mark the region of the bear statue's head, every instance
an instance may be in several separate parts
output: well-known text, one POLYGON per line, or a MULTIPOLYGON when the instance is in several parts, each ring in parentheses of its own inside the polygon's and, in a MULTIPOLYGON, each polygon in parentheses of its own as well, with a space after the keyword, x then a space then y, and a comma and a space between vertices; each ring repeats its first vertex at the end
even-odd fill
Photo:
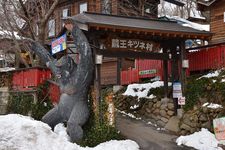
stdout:
POLYGON ((62 80, 67 78, 71 76, 72 72, 76 69, 77 69, 77 65, 74 61, 70 56, 64 56, 60 58, 56 63, 57 64, 55 64, 58 69, 57 73, 57 77, 62 79, 62 80))

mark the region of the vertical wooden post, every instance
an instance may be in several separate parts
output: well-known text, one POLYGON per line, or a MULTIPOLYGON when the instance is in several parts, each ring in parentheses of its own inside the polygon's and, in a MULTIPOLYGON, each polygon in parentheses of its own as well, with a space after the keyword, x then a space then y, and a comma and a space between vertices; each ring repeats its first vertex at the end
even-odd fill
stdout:
POLYGON ((101 77, 100 70, 101 66, 100 64, 96 64, 96 47, 98 46, 98 42, 95 40, 93 40, 93 43, 95 47, 93 49, 94 53, 93 57, 94 55, 94 61, 95 67, 94 74, 95 72, 94 79, 94 92, 95 94, 93 102, 96 109, 95 108, 95 113, 97 121, 99 121, 99 123, 101 123, 101 119, 102 117, 101 112, 102 114, 101 109, 101 92, 100 94, 101 88, 101 77))
POLYGON ((121 58, 117 58, 117 85, 121 85, 121 71, 122 63, 122 59, 121 58))
MULTIPOLYGON (((168 60, 163 60, 163 68, 164 76, 163 74, 164 84, 164 97, 167 98, 168 96, 168 60)), ((167 53, 167 48, 165 47, 163 47, 163 53, 167 53)))
POLYGON ((180 68, 181 72, 181 77, 182 91, 184 97, 184 95, 186 84, 186 68, 184 68, 182 67, 183 59, 184 61, 187 57, 186 54, 185 45, 185 41, 181 41, 180 45, 180 49, 181 55, 180 53, 181 58, 180 56, 181 62, 181 70, 180 68))

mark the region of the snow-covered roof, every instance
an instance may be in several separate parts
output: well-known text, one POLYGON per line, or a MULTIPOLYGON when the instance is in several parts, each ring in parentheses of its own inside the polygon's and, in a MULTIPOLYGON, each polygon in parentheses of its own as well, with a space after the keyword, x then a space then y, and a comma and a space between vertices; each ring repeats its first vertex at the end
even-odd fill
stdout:
POLYGON ((192 28, 197 30, 204 31, 210 31, 210 25, 207 24, 207 25, 200 24, 192 22, 178 16, 166 16, 168 19, 176 21, 183 26, 192 28))
POLYGON ((197 3, 200 4, 207 6, 209 6, 213 4, 213 3, 217 1, 218 0, 198 0, 197 3))

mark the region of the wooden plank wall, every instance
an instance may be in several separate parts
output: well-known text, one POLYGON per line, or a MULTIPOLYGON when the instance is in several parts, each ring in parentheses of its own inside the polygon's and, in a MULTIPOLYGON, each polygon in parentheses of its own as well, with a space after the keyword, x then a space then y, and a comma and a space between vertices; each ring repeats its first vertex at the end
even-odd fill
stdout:
POLYGON ((210 26, 210 31, 214 34, 211 41, 212 44, 217 43, 225 42, 225 24, 224 20, 225 6, 225 0, 220 0, 220 1, 211 6, 211 10, 210 19, 211 17, 210 26))
POLYGON ((101 85, 115 85, 117 82, 117 61, 110 61, 108 62, 104 62, 101 66, 101 85))

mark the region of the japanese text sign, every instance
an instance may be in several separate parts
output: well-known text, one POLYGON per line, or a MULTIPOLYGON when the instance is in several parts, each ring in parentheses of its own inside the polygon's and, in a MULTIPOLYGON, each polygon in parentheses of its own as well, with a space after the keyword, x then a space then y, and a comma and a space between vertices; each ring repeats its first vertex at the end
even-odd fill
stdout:
POLYGON ((132 39, 124 39, 116 38, 112 38, 107 45, 108 48, 113 49, 129 50, 140 51, 152 52, 153 51, 158 51, 160 46, 155 43, 156 42, 147 41, 132 39))

